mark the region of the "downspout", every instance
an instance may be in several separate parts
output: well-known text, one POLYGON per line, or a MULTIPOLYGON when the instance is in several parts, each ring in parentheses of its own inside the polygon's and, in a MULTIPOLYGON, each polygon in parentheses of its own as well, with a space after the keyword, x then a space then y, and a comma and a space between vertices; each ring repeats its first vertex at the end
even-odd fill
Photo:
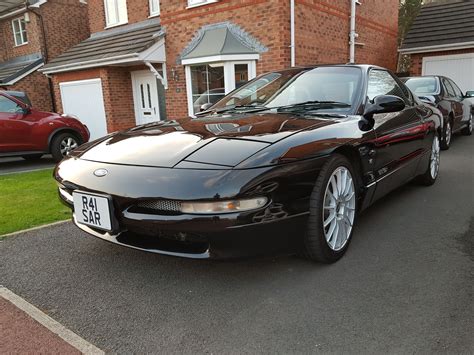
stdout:
POLYGON ((350 0, 351 4, 350 23, 350 31, 349 35, 350 41, 349 39, 350 49, 350 55, 349 62, 351 63, 355 63, 355 48, 357 35, 356 30, 356 6, 358 1, 356 0, 350 0))
MULTIPOLYGON (((28 7, 28 10, 35 14, 39 19, 40 21, 41 30, 43 39, 44 53, 44 61, 46 64, 49 60, 48 45, 47 47, 46 33, 43 18, 41 14, 32 9, 28 7)), ((48 83, 50 94, 52 107, 52 111, 55 112, 57 111, 56 102, 55 98, 54 87, 51 76, 50 75, 46 75, 47 79, 48 79, 48 83)))
POLYGON ((296 63, 295 52, 295 0, 290 0, 290 38, 291 58, 291 67, 295 67, 296 63))

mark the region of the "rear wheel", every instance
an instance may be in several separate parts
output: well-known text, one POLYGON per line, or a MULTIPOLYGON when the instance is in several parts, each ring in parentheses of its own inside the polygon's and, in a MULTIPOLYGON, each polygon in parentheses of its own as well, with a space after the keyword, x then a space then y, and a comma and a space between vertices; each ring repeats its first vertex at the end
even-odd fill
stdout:
POLYGON ((42 154, 30 154, 32 155, 28 155, 22 156, 23 159, 29 161, 36 161, 40 159, 44 155, 42 154))
POLYGON ((442 140, 440 144, 440 146, 442 150, 447 150, 449 149, 452 137, 452 123, 451 119, 448 119, 446 123, 444 128, 442 140))
POLYGON ((471 112, 470 117, 470 118, 466 126, 462 129, 461 133, 464 135, 468 135, 468 136, 472 134, 473 128, 473 115, 471 112))
POLYGON ((351 237, 356 216, 357 200, 356 180, 352 165, 344 156, 336 154, 324 165, 317 180, 310 199, 310 213, 307 232, 304 238, 303 249, 303 255, 311 260, 323 263, 332 263, 341 258, 347 250, 351 237))
POLYGON ((68 155, 70 151, 71 151, 79 146, 79 142, 78 138, 74 135, 70 133, 61 133, 53 138, 51 145, 51 153, 54 159, 58 162, 68 155))
POLYGON ((440 148, 439 139, 436 134, 433 139, 430 156, 429 164, 427 169, 424 174, 423 174, 418 177, 418 181, 425 186, 429 186, 434 184, 437 178, 439 173, 440 157, 440 148))

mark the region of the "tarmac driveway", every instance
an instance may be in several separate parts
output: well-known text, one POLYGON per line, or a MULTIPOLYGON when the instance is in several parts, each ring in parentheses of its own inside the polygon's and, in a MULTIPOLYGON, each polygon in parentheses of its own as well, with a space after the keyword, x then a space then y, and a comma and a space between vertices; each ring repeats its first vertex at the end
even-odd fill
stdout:
POLYGON ((441 176, 435 186, 427 188, 411 184, 396 191, 361 216, 351 248, 341 262, 328 266, 317 265, 294 257, 281 257, 222 262, 187 260, 145 253, 110 244, 86 235, 69 223, 4 239, 0 244, 0 283, 29 301, 72 330, 105 351, 121 353, 335 353, 407 353, 420 352, 474 353, 473 323, 474 151, 474 137, 460 137, 454 140, 450 150, 442 154, 441 176))

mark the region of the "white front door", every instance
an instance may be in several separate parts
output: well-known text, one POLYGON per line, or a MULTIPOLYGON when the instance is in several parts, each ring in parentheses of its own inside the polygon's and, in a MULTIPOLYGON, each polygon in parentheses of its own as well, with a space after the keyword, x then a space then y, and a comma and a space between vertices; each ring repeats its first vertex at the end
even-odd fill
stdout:
POLYGON ((158 95, 157 80, 153 73, 147 70, 143 71, 138 71, 132 72, 132 81, 136 121, 137 125, 158 121, 160 120, 158 95))

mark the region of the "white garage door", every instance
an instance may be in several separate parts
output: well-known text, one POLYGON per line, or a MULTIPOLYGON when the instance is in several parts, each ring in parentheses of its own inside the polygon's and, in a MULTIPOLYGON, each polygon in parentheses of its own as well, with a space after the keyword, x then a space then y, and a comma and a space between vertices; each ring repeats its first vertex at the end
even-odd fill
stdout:
POLYGON ((63 108, 64 113, 74 115, 89 128, 91 136, 91 140, 101 137, 107 134, 106 118, 103 99, 101 79, 92 79, 86 80, 60 83, 60 89, 63 108))
POLYGON ((452 55, 442 56, 424 57, 423 62, 422 75, 442 75, 450 78, 456 82, 463 92, 470 90, 474 90, 474 53, 470 53, 468 54, 452 55))

